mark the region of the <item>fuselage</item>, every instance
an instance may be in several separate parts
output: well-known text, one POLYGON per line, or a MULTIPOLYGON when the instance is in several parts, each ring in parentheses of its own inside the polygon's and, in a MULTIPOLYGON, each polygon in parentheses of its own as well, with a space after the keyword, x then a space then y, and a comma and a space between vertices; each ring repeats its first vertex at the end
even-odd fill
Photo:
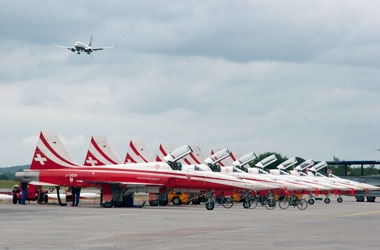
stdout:
POLYGON ((81 42, 76 42, 74 45, 76 51, 81 52, 91 53, 92 52, 92 48, 88 45, 81 42))
POLYGON ((170 188, 179 188, 197 190, 254 190, 255 186, 252 183, 229 176, 226 176, 219 173, 198 171, 183 171, 171 169, 169 165, 163 162, 154 162, 150 163, 137 163, 116 165, 112 165, 84 167, 85 166, 66 168, 48 169, 34 170, 16 173, 16 179, 23 181, 35 181, 51 183, 61 186, 79 186, 84 187, 97 186, 102 183, 117 183, 129 185, 163 186, 170 188), (28 173, 34 175, 32 179, 27 177, 28 173))

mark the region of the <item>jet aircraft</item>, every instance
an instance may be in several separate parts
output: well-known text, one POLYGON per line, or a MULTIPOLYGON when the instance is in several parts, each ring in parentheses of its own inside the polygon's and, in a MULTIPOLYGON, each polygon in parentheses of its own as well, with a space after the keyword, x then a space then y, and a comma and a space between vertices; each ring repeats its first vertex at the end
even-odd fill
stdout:
POLYGON ((77 52, 77 54, 81 54, 79 53, 82 52, 89 54, 93 52, 93 51, 97 51, 101 50, 106 49, 116 48, 117 44, 116 44, 112 47, 92 47, 92 35, 89 44, 86 44, 82 42, 75 42, 74 46, 72 47, 68 47, 64 46, 56 45, 56 47, 63 48, 67 49, 73 52, 77 52))
MULTIPOLYGON (((136 192, 159 192, 160 188, 177 188, 189 190, 202 190, 206 192, 208 197, 206 208, 210 210, 214 208, 213 194, 219 192, 241 190, 254 190, 257 188, 255 183, 216 173, 201 171, 191 171, 191 167, 188 167, 186 171, 182 171, 182 167, 178 160, 192 150, 189 146, 181 147, 179 151, 173 152, 165 158, 163 162, 140 163, 99 166, 85 166, 75 163, 63 145, 63 143, 55 132, 41 132, 39 141, 35 150, 30 169, 26 171, 16 173, 16 180, 23 182, 33 182, 45 185, 57 186, 57 194, 59 194, 59 186, 96 187, 102 189, 102 201, 101 205, 104 207, 111 207, 123 201, 122 198, 124 194, 120 193, 121 187, 125 187, 127 191, 136 192)), ((60 204, 63 205, 58 198, 60 204)))

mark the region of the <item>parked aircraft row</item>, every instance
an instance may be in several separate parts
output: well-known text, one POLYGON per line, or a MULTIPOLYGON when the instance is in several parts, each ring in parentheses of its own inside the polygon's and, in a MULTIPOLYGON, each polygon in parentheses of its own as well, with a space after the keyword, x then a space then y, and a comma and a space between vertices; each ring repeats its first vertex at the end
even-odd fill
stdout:
POLYGON ((41 132, 29 171, 16 172, 16 180, 41 185, 48 185, 57 187, 58 201, 62 205, 59 195, 59 188, 63 186, 78 187, 93 187, 101 189, 101 204, 104 207, 121 206, 125 205, 125 195, 135 192, 150 192, 150 205, 166 205, 170 201, 176 204, 191 202, 196 203, 204 199, 207 210, 212 210, 217 202, 227 207, 234 201, 241 201, 246 209, 260 204, 273 209, 277 200, 281 208, 293 205, 303 209, 309 204, 313 204, 315 197, 321 194, 325 195, 325 203, 329 203, 331 194, 338 195, 338 202, 343 201, 340 195, 361 190, 378 190, 378 187, 346 180, 335 177, 322 176, 318 171, 327 166, 326 162, 321 162, 317 164, 310 160, 299 163, 295 157, 278 165, 278 169, 267 172, 263 168, 277 160, 275 156, 270 156, 256 164, 256 168, 250 168, 247 164, 257 158, 253 152, 240 157, 234 156, 228 149, 214 150, 212 155, 206 158, 202 154, 199 147, 193 147, 186 145, 174 150, 171 145, 161 144, 156 160, 148 151, 143 141, 131 141, 129 150, 123 162, 108 142, 107 137, 92 137, 89 149, 83 164, 76 163, 66 149, 56 132, 41 132), (301 198, 304 194, 308 196, 308 202, 301 198), (293 170, 289 174, 285 171, 292 166, 293 170), (305 174, 306 169, 310 170, 305 174))

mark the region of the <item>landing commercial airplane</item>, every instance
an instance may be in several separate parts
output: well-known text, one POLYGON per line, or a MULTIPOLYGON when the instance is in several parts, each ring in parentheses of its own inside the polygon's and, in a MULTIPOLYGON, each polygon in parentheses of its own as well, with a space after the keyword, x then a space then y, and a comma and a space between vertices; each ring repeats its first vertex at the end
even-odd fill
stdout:
MULTIPOLYGON (((163 162, 136 163, 130 164, 123 164, 108 166, 85 166, 74 163, 70 155, 65 148, 61 140, 55 132, 41 132, 39 141, 34 153, 30 169, 25 171, 16 173, 15 179, 22 182, 33 182, 44 185, 56 186, 58 195, 60 186, 90 187, 102 188, 102 207, 111 207, 119 202, 123 202, 123 195, 120 191, 122 186, 132 192, 159 192, 160 188, 174 188, 190 190, 201 190, 206 191, 209 199, 205 207, 210 210, 214 208, 215 202, 212 200, 214 193, 220 192, 242 190, 254 190, 257 188, 255 183, 216 173, 201 171, 191 171, 189 166, 186 171, 182 171, 182 167, 178 160, 192 150, 189 146, 181 147, 179 151, 173 152, 165 158, 163 162)), ((60 205, 64 205, 59 201, 60 205)))
POLYGON ((76 42, 73 47, 69 47, 56 45, 56 47, 63 48, 67 49, 73 52, 77 52, 77 54, 81 54, 79 53, 82 52, 89 54, 94 51, 96 51, 106 49, 116 48, 117 45, 116 44, 112 47, 98 47, 96 48, 92 47, 92 35, 89 44, 86 44, 82 42, 76 42))

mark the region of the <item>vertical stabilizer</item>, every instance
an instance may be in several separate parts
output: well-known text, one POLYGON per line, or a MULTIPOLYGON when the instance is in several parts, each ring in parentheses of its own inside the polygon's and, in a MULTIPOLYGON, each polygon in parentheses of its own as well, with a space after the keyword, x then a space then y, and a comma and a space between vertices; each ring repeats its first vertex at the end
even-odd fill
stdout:
POLYGON ((90 40, 90 41, 88 45, 89 46, 91 47, 92 45, 92 34, 90 40))
POLYGON ((110 165, 114 165, 121 164, 122 162, 121 158, 119 156, 110 144, 106 136, 93 136, 91 139, 90 145, 88 150, 87 153, 84 163, 85 166, 93 166, 110 165))
POLYGON ((187 156, 186 156, 184 160, 187 164, 191 165, 196 164, 203 164, 203 162, 205 159, 204 155, 203 155, 199 146, 192 146, 193 152, 192 152, 187 156))
POLYGON ((62 142, 57 133, 53 131, 42 131, 40 134, 38 143, 33 156, 31 165, 30 169, 36 170, 45 169, 58 169, 63 168, 76 167, 80 165, 76 164, 72 157, 68 152, 62 142))
POLYGON ((161 162, 163 158, 167 155, 174 150, 174 146, 171 144, 160 144, 159 146, 159 150, 158 154, 156 158, 157 159, 155 160, 160 159, 161 162))
POLYGON ((131 140, 129 146, 130 146, 125 159, 124 163, 141 163, 154 162, 155 160, 152 156, 148 150, 144 141, 145 140, 131 140))

